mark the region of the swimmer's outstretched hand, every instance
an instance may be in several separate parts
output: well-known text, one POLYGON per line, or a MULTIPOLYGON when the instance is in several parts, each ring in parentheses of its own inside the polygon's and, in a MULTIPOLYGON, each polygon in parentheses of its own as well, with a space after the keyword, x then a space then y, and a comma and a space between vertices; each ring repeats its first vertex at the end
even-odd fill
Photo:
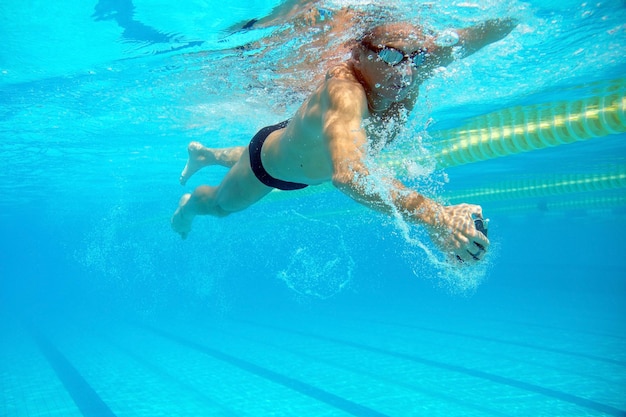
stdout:
POLYGON ((458 262, 467 263, 471 264, 480 261, 485 255, 489 246, 489 241, 485 235, 476 229, 474 222, 474 218, 478 218, 482 219, 482 208, 476 205, 460 204, 461 205, 444 206, 438 215, 437 223, 428 227, 427 229, 433 242, 442 252, 458 262))
POLYGON ((187 216, 186 218, 184 215, 183 210, 186 204, 191 196, 191 194, 186 194, 182 196, 179 202, 179 206, 175 212, 171 219, 171 223, 172 229, 176 232, 180 234, 183 239, 186 239, 190 231, 191 231, 192 217, 187 216))

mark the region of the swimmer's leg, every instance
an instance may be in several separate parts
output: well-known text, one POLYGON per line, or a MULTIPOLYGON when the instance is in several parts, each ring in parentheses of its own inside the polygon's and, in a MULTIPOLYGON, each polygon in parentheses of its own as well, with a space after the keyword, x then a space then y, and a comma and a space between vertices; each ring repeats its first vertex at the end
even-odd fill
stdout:
POLYGON ((238 161, 246 147, 217 148, 208 148, 197 142, 191 142, 188 146, 188 160, 179 178, 181 185, 185 185, 189 178, 199 170, 207 166, 218 165, 230 168, 238 161))
POLYGON ((193 217, 184 215, 183 210, 185 207, 191 196, 191 194, 184 194, 181 198, 177 209, 171 219, 171 223, 172 229, 176 232, 180 234, 183 239, 186 239, 191 229, 191 225, 193 217))
POLYGON ((217 194, 220 187, 204 186, 198 186, 192 194, 184 194, 181 198, 177 209, 171 219, 171 225, 174 231, 180 234, 183 239, 186 239, 191 230, 192 222, 195 216, 200 215, 210 215, 218 217, 222 217, 227 216, 230 212, 223 210, 217 200, 217 194))
MULTIPOLYGON (((209 186, 203 185, 196 188, 192 194, 186 194, 180 199, 178 207, 171 219, 171 227, 185 239, 191 230, 193 218, 198 215, 209 215, 217 217, 225 217, 232 213, 243 210, 255 203, 271 192, 272 188, 261 183, 253 172, 250 166, 249 151, 244 146, 239 159, 226 174, 219 186, 209 186)), ((229 148, 231 155, 237 153, 237 148, 229 148)), ((228 157, 224 156, 223 163, 228 161, 228 157)))

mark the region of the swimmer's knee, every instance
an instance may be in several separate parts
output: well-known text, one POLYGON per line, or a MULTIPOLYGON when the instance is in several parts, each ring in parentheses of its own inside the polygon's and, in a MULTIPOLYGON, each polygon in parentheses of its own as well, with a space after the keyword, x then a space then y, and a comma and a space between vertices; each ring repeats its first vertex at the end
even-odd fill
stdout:
POLYGON ((213 201, 215 197, 215 187, 206 186, 205 184, 200 186, 196 187, 193 193, 193 197, 200 205, 205 206, 209 206, 213 205, 213 201))
POLYGON ((220 202, 218 198, 217 187, 202 185, 194 189, 193 196, 198 212, 202 214, 208 214, 219 217, 224 217, 232 213, 232 211, 226 209, 220 202))
POLYGON ((202 185, 195 188, 194 193, 198 198, 207 198, 213 195, 215 190, 215 187, 213 187, 205 185, 202 185))
POLYGON ((217 217, 221 217, 219 218, 225 217, 233 213, 232 211, 229 211, 225 209, 218 204, 215 208, 214 215, 217 217))

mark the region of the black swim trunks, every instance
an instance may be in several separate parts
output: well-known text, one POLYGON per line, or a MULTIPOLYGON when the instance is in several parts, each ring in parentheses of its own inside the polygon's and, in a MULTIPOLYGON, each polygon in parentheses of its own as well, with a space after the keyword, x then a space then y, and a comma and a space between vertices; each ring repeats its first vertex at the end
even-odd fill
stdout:
POLYGON ((267 137, 273 132, 286 127, 289 121, 285 121, 275 125, 262 128, 252 139, 249 146, 250 164, 253 172, 258 179, 265 185, 282 190, 295 190, 304 188, 308 186, 307 184, 295 183, 281 180, 273 177, 267 172, 263 166, 261 158, 261 152, 263 144, 267 137))

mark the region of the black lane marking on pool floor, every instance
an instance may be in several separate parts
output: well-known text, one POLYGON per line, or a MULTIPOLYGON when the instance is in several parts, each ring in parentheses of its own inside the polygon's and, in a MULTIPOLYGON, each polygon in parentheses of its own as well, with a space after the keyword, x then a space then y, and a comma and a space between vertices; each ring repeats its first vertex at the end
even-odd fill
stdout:
POLYGON ((622 417, 626 416, 626 410, 621 410, 609 405, 601 403, 571 394, 506 377, 501 376, 487 372, 429 359, 406 353, 396 352, 359 343, 311 333, 309 333, 298 330, 282 328, 277 326, 242 320, 237 320, 243 323, 260 327, 264 327, 280 331, 299 335, 368 351, 414 362, 487 380, 496 383, 532 392, 556 399, 599 412, 614 416, 622 417))
POLYGON ((160 366, 153 363, 131 349, 110 340, 109 343, 117 349, 122 352, 137 363, 144 367, 152 373, 168 381, 169 385, 176 385, 182 389, 194 395, 212 407, 218 407, 219 409, 220 416, 228 416, 235 417, 237 416, 236 412, 216 401, 200 389, 183 380, 179 375, 172 374, 160 366))
POLYGON ((467 338, 520 347, 541 351, 560 354, 569 356, 582 358, 615 365, 626 367, 626 362, 600 356, 557 348, 548 347, 525 342, 515 341, 486 336, 478 335, 467 333, 437 329, 433 328, 405 324, 380 321, 373 321, 371 322, 380 325, 401 327, 447 335, 467 338))
POLYGON ((367 407, 308 384, 285 375, 281 374, 247 361, 211 348, 160 329, 145 325, 140 326, 160 336, 171 340, 243 370, 283 386, 297 392, 358 417, 389 417, 389 416, 367 407))
POLYGON ((47 360, 81 412, 86 417, 116 417, 109 407, 65 356, 55 347, 53 343, 34 327, 30 326, 30 330, 33 337, 40 350, 47 360))
POLYGON ((220 327, 212 327, 203 323, 201 328, 208 328, 213 331, 259 345, 286 352, 298 356, 303 359, 348 371, 348 372, 357 373, 390 385, 400 387, 429 396, 433 398, 458 405, 473 411, 467 413, 475 416, 477 411, 482 415, 490 415, 495 416, 510 417, 510 414, 503 413, 495 410, 484 407, 480 404, 474 403, 460 399, 453 394, 449 396, 445 393, 430 390, 396 379, 391 379, 375 373, 375 371, 370 371, 344 364, 335 360, 313 355, 275 343, 271 343, 260 338, 227 331, 220 327))

